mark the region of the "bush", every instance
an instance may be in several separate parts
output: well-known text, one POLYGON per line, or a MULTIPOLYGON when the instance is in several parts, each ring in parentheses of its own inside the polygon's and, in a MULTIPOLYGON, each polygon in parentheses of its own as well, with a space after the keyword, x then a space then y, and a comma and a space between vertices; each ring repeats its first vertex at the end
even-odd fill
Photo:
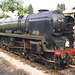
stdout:
POLYGON ((3 12, 0 16, 0 18, 2 18, 9 17, 9 16, 4 14, 3 12))

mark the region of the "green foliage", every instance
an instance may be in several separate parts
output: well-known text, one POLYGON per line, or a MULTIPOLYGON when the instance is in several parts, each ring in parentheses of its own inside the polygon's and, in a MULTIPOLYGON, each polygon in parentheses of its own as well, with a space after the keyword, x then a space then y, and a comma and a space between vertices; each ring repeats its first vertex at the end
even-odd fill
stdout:
POLYGON ((20 8, 20 9, 16 11, 18 11, 18 15, 21 15, 28 14, 28 7, 26 6, 25 8, 21 7, 20 8))
POLYGON ((3 12, 0 16, 0 18, 2 18, 9 17, 9 16, 4 14, 3 12))
POLYGON ((65 9, 65 4, 61 4, 61 11, 64 11, 65 9))
POLYGON ((0 8, 5 12, 9 12, 8 11, 14 12, 16 10, 22 9, 24 7, 22 6, 23 4, 22 0, 17 1, 19 0, 5 0, 0 4, 0 8))
POLYGON ((57 6, 57 10, 64 11, 65 9, 65 4, 58 4, 57 6))
POLYGON ((18 9, 18 15, 30 14, 34 13, 33 12, 33 8, 31 4, 30 5, 25 7, 24 9, 23 6, 18 9))
POLYGON ((33 12, 33 8, 31 4, 28 6, 28 14, 32 14, 33 12))
POLYGON ((33 13, 33 8, 31 4, 30 5, 25 7, 24 9, 23 6, 23 1, 21 0, 5 0, 0 4, 0 8, 5 12, 11 11, 12 13, 16 10, 18 13, 18 15, 31 14, 33 13))
POLYGON ((57 6, 57 10, 61 10, 61 5, 59 3, 57 6))
POLYGON ((22 14, 28 14, 28 6, 24 7, 26 8, 23 8, 24 13, 22 14))

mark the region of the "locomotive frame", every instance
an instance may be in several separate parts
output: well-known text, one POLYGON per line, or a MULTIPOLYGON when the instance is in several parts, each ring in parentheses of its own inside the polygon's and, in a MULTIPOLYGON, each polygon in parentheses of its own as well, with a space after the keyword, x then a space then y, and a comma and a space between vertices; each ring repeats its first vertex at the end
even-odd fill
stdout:
MULTIPOLYGON (((65 64, 64 65, 69 65, 70 62, 71 64, 72 59, 71 61, 71 56, 69 54, 70 51, 72 56, 73 54, 74 56, 74 49, 70 50, 66 51, 68 50, 62 50, 64 51, 60 50, 62 51, 58 50, 57 51, 51 50, 46 50, 45 48, 44 41, 44 37, 40 36, 35 36, 20 34, 22 35, 18 34, 4 33, 0 33, 0 42, 1 40, 0 44, 1 48, 2 48, 11 52, 12 52, 16 53, 25 58, 28 58, 32 61, 36 61, 34 60, 40 59, 45 63, 46 67, 50 69, 51 68, 60 69, 63 65, 62 63, 61 65, 61 61, 63 63, 64 61, 65 64), (32 51, 32 50, 31 46, 30 41, 34 41, 36 43, 37 41, 39 46, 40 44, 41 48, 38 46, 39 50, 43 50, 41 51, 37 51, 37 48, 35 47, 36 52, 32 51), (60 54, 63 53, 65 53, 65 51, 67 55, 68 56, 63 59, 60 58, 60 54)), ((33 45, 32 47, 34 47, 33 45)))

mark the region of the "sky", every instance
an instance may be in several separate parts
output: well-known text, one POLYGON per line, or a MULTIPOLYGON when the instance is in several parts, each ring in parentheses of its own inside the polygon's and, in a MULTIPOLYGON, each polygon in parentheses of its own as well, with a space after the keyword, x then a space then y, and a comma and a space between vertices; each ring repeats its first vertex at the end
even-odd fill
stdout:
MULTIPOLYGON (((28 4, 32 4, 34 10, 34 14, 35 12, 36 14, 39 9, 43 9, 54 10, 56 10, 57 4, 59 4, 57 3, 62 4, 60 3, 65 4, 66 10, 71 10, 74 6, 75 8, 75 0, 23 0, 24 4, 22 5, 25 7, 30 5, 28 4)), ((17 14, 16 10, 13 14, 14 16, 14 14, 17 15, 17 14)), ((12 13, 10 12, 5 14, 9 14, 11 16, 12 13)), ((1 14, 1 10, 0 12, 1 14)), ((2 0, 0 0, 0 1, 1 1, 2 0)))
POLYGON ((24 2, 23 6, 25 6, 23 7, 30 5, 28 4, 32 4, 34 11, 35 12, 40 9, 42 9, 55 10, 56 8, 58 3, 61 4, 62 3, 63 4, 64 3, 66 7, 66 10, 68 10, 72 9, 75 5, 75 0, 23 0, 24 2))

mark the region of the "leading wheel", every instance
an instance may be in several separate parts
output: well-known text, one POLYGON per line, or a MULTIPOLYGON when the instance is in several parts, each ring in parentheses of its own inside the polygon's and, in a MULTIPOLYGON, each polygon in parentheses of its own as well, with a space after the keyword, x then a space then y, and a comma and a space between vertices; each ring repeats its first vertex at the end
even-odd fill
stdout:
POLYGON ((45 65, 48 69, 52 69, 54 67, 54 63, 46 61, 45 60, 45 65))
POLYGON ((1 44, 1 48, 5 50, 6 48, 6 46, 5 45, 1 44))
POLYGON ((24 58, 28 58, 28 53, 25 49, 24 54, 24 58))
POLYGON ((35 55, 34 57, 33 55, 30 51, 29 56, 30 61, 35 61, 36 59, 35 55))
POLYGON ((28 58, 28 53, 25 49, 25 51, 23 51, 23 56, 24 58, 28 58))
POLYGON ((28 52, 26 51, 22 51, 24 50, 20 51, 20 53, 19 53, 21 57, 28 58, 28 52))

